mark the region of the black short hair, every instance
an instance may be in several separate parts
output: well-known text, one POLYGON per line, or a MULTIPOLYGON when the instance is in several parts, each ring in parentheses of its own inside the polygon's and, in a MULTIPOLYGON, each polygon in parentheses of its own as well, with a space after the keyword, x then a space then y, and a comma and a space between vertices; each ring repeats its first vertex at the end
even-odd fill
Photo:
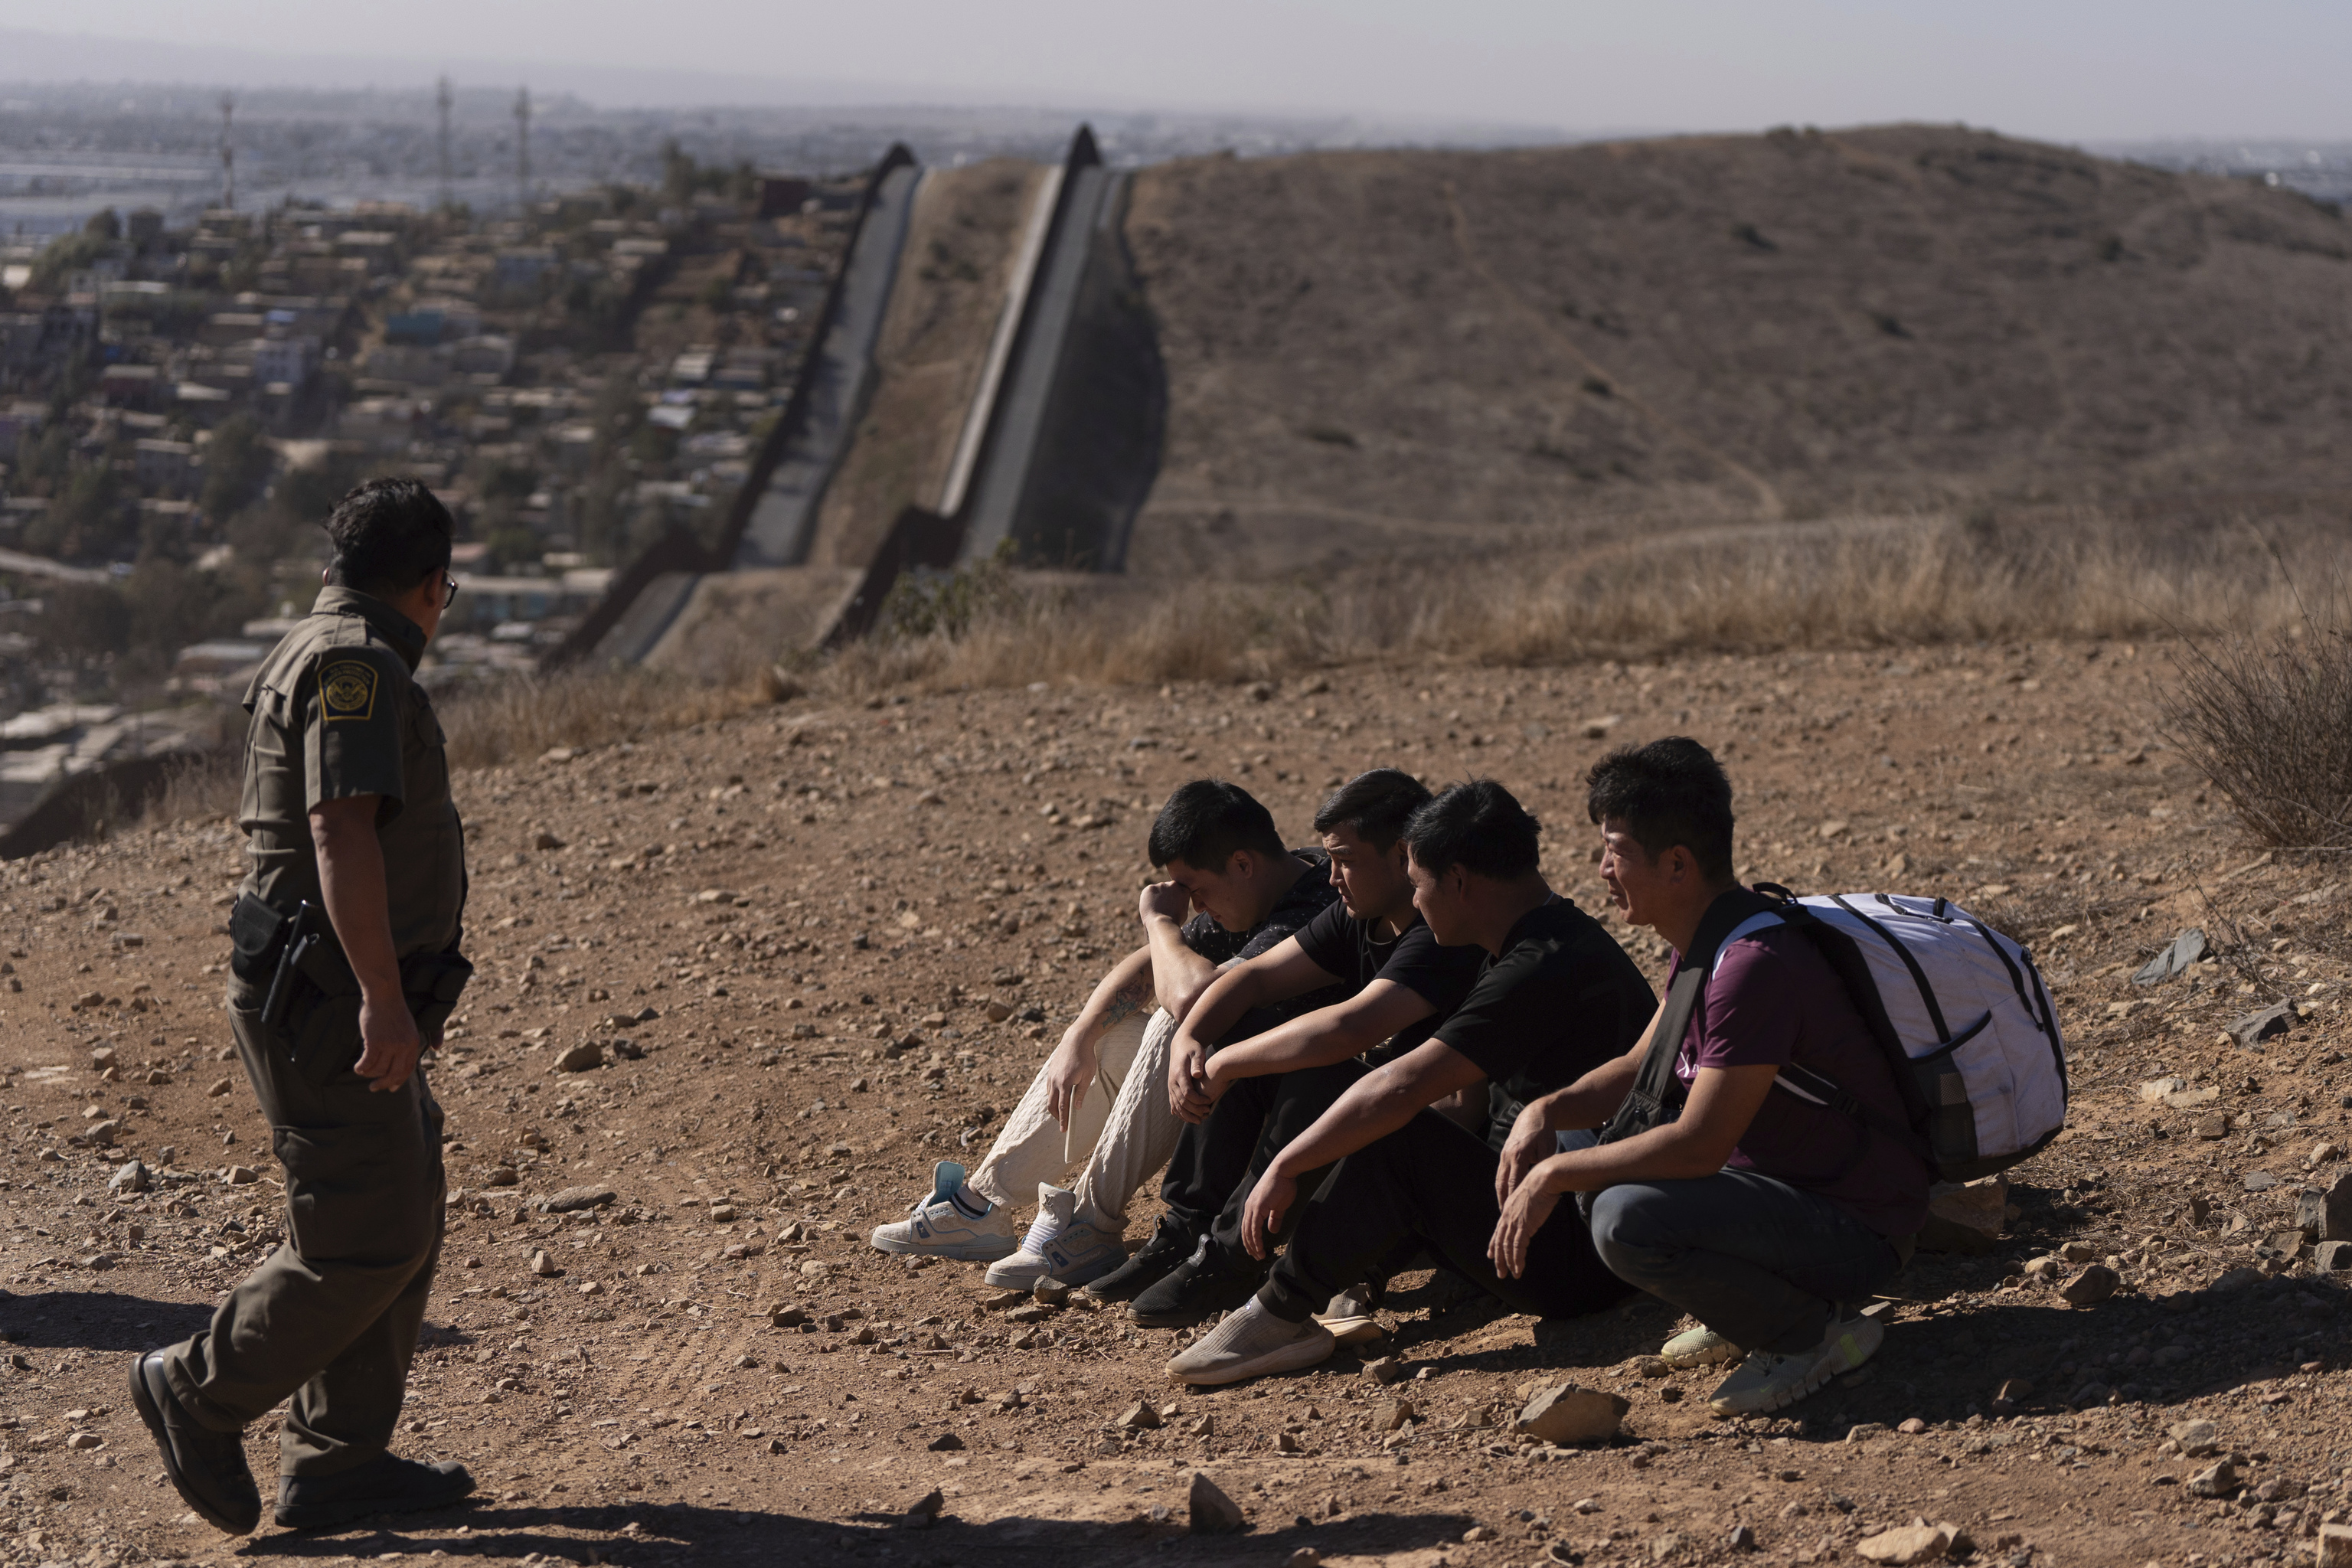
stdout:
POLYGON ((1271 857, 1286 853, 1268 810, 1241 787, 1223 780, 1202 779, 1184 783, 1172 792, 1153 824, 1147 848, 1153 865, 1162 867, 1179 859, 1201 870, 1222 873, 1234 853, 1244 849, 1271 857))
POLYGON ((411 478, 377 478, 362 482, 341 498, 324 526, 335 550, 330 574, 334 584, 381 597, 397 597, 412 591, 429 575, 446 567, 453 557, 454 521, 445 504, 420 480, 411 478))
POLYGON ((1538 869, 1540 823, 1503 786, 1493 780, 1477 780, 1448 786, 1415 810, 1402 832, 1412 859, 1425 870, 1441 875, 1458 864, 1473 873, 1500 880, 1514 880, 1538 869))
POLYGON ((1343 826, 1349 828, 1365 842, 1384 851, 1395 844, 1413 813, 1432 798, 1430 790, 1412 775, 1395 768, 1376 768, 1359 774, 1326 798, 1312 821, 1318 834, 1328 834, 1343 826))
POLYGON ((1679 844, 1690 849, 1702 875, 1713 882, 1733 875, 1734 819, 1731 785, 1722 766, 1704 745, 1687 737, 1669 737, 1638 747, 1625 747, 1611 752, 1593 766, 1588 776, 1588 812, 1592 823, 1618 819, 1651 859, 1679 844))

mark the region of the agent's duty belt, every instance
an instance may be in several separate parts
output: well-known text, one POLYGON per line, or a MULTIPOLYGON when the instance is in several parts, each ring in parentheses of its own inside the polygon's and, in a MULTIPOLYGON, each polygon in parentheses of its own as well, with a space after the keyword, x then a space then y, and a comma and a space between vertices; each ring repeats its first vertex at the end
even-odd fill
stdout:
MULTIPOLYGON (((240 894, 231 912, 232 971, 248 984, 268 986, 262 1021, 273 1031, 281 1027, 298 990, 306 986, 324 998, 358 995, 360 985, 323 910, 305 900, 288 914, 248 894, 240 894)), ((474 973, 472 963, 454 950, 443 952, 413 954, 399 964, 403 993, 422 1036, 429 1040, 438 1034, 474 973)))

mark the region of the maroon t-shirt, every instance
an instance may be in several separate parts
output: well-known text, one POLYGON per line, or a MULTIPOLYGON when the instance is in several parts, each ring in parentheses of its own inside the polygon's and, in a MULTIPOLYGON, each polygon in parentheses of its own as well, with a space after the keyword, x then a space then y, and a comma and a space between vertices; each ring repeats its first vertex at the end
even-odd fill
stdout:
MULTIPOLYGON (((1784 924, 1749 933, 1720 948, 1714 972, 1702 988, 1676 1062, 1676 1074, 1687 1086, 1701 1068, 1799 1065, 1838 1083, 1858 1100, 1901 1123, 1906 1119, 1890 1067, 1837 977, 1808 937, 1784 924)), ((1838 1202, 1878 1233, 1892 1237, 1916 1232, 1926 1216, 1929 1176, 1920 1159, 1889 1136, 1869 1132, 1843 1112, 1801 1098, 1782 1083, 1770 1089, 1727 1162, 1838 1202)))

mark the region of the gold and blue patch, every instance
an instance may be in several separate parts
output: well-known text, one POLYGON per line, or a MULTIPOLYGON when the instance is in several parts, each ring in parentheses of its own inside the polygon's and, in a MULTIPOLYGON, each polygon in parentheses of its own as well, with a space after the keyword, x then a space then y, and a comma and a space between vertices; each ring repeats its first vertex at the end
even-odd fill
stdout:
POLYGON ((361 661, 345 661, 326 666, 320 676, 323 721, 329 722, 342 720, 364 721, 372 717, 378 692, 379 673, 373 666, 361 661))

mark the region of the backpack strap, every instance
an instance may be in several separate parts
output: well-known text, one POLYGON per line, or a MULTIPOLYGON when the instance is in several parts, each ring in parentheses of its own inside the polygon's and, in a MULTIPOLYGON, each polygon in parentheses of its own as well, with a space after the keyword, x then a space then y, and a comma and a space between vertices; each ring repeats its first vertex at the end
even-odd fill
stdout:
POLYGON ((1703 985, 1711 978, 1717 952, 1758 917, 1778 918, 1770 900, 1744 889, 1736 889, 1718 897, 1706 910, 1654 1021, 1651 1041, 1633 1086, 1599 1135, 1598 1143, 1612 1143, 1676 1119, 1686 1092, 1674 1068, 1703 985))

